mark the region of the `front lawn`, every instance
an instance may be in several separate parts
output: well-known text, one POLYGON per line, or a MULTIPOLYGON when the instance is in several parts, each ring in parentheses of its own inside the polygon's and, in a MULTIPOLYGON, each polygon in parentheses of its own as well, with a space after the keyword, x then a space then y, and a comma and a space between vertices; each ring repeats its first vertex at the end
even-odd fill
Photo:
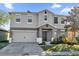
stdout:
POLYGON ((45 51, 52 47, 53 46, 45 45, 47 46, 44 45, 40 47, 45 51))
POLYGON ((47 45, 48 46, 44 45, 46 46, 40 46, 42 47, 44 51, 53 51, 57 52, 66 51, 79 51, 79 45, 75 45, 63 44, 52 44, 51 46, 47 45))

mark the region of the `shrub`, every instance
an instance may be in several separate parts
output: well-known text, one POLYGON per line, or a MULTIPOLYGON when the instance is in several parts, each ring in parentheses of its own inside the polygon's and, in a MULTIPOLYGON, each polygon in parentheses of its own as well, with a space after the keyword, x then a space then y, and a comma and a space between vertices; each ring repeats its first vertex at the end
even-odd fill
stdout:
POLYGON ((64 43, 69 44, 77 44, 77 42, 76 38, 65 37, 63 41, 64 43))
POLYGON ((61 37, 54 38, 54 40, 50 43, 52 44, 56 44, 63 43, 63 36, 59 36, 61 37))
POLYGON ((10 43, 5 42, 7 43, 3 42, 0 42, 0 49, 1 49, 9 44, 10 43))
POLYGON ((0 43, 5 43, 3 42, 7 43, 10 41, 7 40, 1 40, 0 43))
POLYGON ((7 37, 7 35, 6 34, 2 32, 0 35, 0 42, 8 42, 7 37))
POLYGON ((79 43, 79 37, 76 37, 77 42, 79 43))
POLYGON ((57 44, 53 46, 46 50, 49 51, 59 51, 57 52, 62 51, 75 51, 75 50, 72 46, 74 45, 62 44, 57 44))

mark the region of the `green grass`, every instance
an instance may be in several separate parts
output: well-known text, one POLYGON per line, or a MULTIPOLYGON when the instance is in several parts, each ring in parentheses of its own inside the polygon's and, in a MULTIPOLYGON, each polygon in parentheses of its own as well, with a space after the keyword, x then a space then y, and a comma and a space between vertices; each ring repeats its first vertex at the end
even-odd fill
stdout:
POLYGON ((45 51, 50 48, 52 47, 50 46, 41 46, 44 51, 45 51))
POLYGON ((45 51, 52 47, 53 46, 57 45, 55 44, 51 45, 44 45, 40 47, 45 51))
POLYGON ((78 49, 76 49, 72 47, 74 45, 64 44, 53 44, 50 46, 46 45, 48 46, 41 46, 44 51, 54 51, 58 52, 65 51, 79 51, 79 47, 78 49))

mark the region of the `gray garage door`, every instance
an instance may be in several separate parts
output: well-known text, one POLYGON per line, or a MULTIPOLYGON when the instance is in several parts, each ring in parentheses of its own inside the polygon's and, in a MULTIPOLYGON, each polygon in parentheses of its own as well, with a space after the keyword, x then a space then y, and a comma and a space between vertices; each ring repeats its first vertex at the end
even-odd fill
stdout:
POLYGON ((37 36, 35 35, 37 35, 36 32, 37 31, 31 30, 25 31, 19 30, 21 31, 13 31, 13 42, 35 42, 35 40, 37 36))

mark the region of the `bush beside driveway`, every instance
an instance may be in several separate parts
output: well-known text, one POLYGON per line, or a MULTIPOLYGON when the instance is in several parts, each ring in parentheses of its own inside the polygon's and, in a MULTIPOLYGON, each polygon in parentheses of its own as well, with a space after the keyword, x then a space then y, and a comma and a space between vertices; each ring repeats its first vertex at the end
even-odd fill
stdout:
POLYGON ((0 49, 1 49, 9 44, 8 40, 4 40, 0 41, 0 49))

